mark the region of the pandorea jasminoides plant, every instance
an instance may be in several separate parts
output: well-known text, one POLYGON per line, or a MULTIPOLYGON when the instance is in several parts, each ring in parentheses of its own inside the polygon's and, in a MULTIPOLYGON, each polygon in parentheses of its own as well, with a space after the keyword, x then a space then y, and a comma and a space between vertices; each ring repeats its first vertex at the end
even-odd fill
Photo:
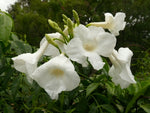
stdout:
MULTIPOLYGON (((117 53, 115 49, 116 43, 116 38, 115 36, 119 35, 119 31, 124 29, 126 22, 124 22, 125 17, 125 13, 116 13, 115 17, 112 16, 112 14, 108 13, 105 14, 105 22, 93 22, 85 26, 80 23, 78 15, 74 10, 73 15, 76 22, 70 21, 72 20, 63 14, 63 19, 65 26, 63 31, 57 23, 51 20, 48 20, 50 26, 56 30, 56 33, 45 34, 45 36, 40 43, 40 49, 36 52, 32 54, 30 53, 23 54, 13 58, 14 64, 15 69, 26 74, 28 78, 35 80, 48 94, 52 99, 58 99, 58 95, 63 91, 70 91, 78 87, 80 83, 80 78, 82 82, 83 77, 88 78, 94 75, 93 72, 90 76, 86 76, 79 72, 79 63, 84 67, 90 66, 94 71, 92 72, 98 71, 98 73, 104 74, 102 70, 105 64, 103 60, 105 57, 109 58, 112 63, 112 67, 110 69, 108 74, 112 77, 112 81, 117 85, 119 84, 122 89, 127 88, 130 84, 135 83, 134 77, 131 72, 130 67, 131 58, 133 54, 132 51, 127 48, 120 48, 117 53), (49 61, 42 64, 37 67, 38 59, 43 55, 45 55, 52 58, 49 61), (105 31, 106 27, 109 31, 105 31)), ((84 85, 81 82, 80 86, 84 85)), ((94 89, 90 90, 90 92, 94 89)))
POLYGON ((111 56, 109 57, 113 65, 112 66, 109 71, 109 75, 112 77, 112 81, 117 85, 119 84, 123 90, 124 87, 125 88, 126 88, 132 83, 136 83, 135 79, 134 81, 134 76, 133 76, 131 71, 130 68, 131 56, 132 58, 133 54, 131 50, 127 48, 120 48, 118 51, 118 53, 115 49, 113 52, 111 56))
POLYGON ((48 44, 47 40, 45 40, 39 49, 34 53, 28 53, 22 54, 11 59, 14 61, 14 68, 19 71, 26 74, 27 76, 28 81, 31 83, 32 83, 32 79, 31 75, 35 70, 37 68, 37 64, 40 58, 43 54, 48 45, 48 44))
POLYGON ((73 65, 69 59, 67 58, 62 54, 58 56, 53 58, 49 61, 37 68, 33 74, 32 75, 33 79, 43 88, 44 88, 47 93, 49 94, 52 99, 58 99, 58 94, 63 91, 70 91, 77 87, 79 85, 80 79, 76 71, 75 70, 73 65))
POLYGON ((114 16, 110 13, 105 13, 105 22, 93 22, 88 25, 91 25, 101 27, 102 27, 109 30, 110 32, 116 36, 120 35, 119 34, 119 31, 122 30, 124 30, 126 23, 124 20, 125 20, 125 14, 120 12, 116 13, 115 17, 112 17, 114 16))

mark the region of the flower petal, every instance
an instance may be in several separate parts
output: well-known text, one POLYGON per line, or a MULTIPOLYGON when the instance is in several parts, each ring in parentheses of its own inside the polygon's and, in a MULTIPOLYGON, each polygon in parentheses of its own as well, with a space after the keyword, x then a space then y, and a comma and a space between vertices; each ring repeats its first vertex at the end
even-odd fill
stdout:
POLYGON ((91 53, 88 55, 88 59, 91 64, 93 67, 93 68, 97 70, 102 69, 105 63, 103 62, 100 56, 96 53, 91 53))
POLYGON ((32 72, 33 72, 34 68, 32 68, 32 66, 35 67, 34 65, 36 65, 36 59, 34 58, 35 56, 33 54, 29 53, 24 53, 26 54, 22 54, 16 57, 12 58, 13 62, 14 60, 14 65, 15 69, 19 71, 24 73, 29 74, 32 72), (30 66, 29 68, 27 67, 30 66))
POLYGON ((118 52, 119 56, 118 54, 118 59, 123 62, 129 62, 130 63, 132 55, 133 57, 133 52, 128 48, 119 48, 118 52))
POLYGON ((65 51, 67 55, 68 55, 70 59, 77 62, 81 64, 84 64, 86 62, 86 58, 83 53, 84 53, 84 50, 83 49, 81 40, 78 38, 73 38, 65 47, 65 51))
POLYGON ((103 28, 94 26, 89 26, 88 29, 89 29, 88 33, 92 35, 89 37, 93 38, 96 38, 99 33, 104 33, 105 32, 103 28))
POLYGON ((126 69, 121 71, 121 73, 119 69, 114 67, 115 66, 112 66, 109 71, 109 75, 112 77, 112 81, 117 85, 120 85, 122 89, 126 88, 132 83, 136 83, 136 81, 135 81, 131 72, 126 70, 126 69), (130 76, 132 77, 129 77, 130 76), (130 79, 131 78, 133 79, 130 79))
POLYGON ((109 23, 109 24, 113 22, 114 20, 114 18, 112 14, 110 13, 105 13, 105 22, 109 23))
POLYGON ((106 57, 110 56, 110 55, 112 52, 116 44, 116 40, 115 36, 109 33, 101 33, 97 36, 96 41, 98 44, 98 45, 97 49, 98 47, 97 52, 98 54, 106 57))
POLYGON ((116 29, 120 30, 124 30, 126 24, 125 19, 126 16, 125 13, 118 12, 118 14, 117 12, 114 18, 115 18, 116 25, 116 29))
POLYGON ((74 38, 80 38, 80 40, 85 41, 88 35, 86 34, 89 33, 89 29, 83 25, 81 24, 73 30, 74 32, 74 38))

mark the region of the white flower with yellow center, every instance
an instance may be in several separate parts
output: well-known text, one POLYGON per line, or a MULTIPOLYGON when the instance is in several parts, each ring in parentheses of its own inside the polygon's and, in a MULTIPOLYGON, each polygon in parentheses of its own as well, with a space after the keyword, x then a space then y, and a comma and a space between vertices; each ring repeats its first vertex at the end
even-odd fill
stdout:
POLYGON ((63 91, 70 91, 74 89, 79 85, 80 79, 74 68, 74 67, 70 60, 67 58, 62 54, 61 55, 53 58, 36 69, 32 75, 33 79, 43 88, 45 89, 45 90, 49 95, 52 99, 58 99, 58 94, 62 92, 63 91))
POLYGON ((98 26, 96 27, 102 27, 108 29, 110 29, 108 30, 116 36, 120 35, 119 34, 119 31, 122 30, 124 30, 126 24, 125 20, 124 22, 126 16, 125 13, 120 12, 116 13, 115 17, 112 17, 114 16, 110 13, 105 13, 105 22, 93 22, 88 25, 98 26))
POLYGON ((32 54, 33 53, 25 53, 17 56, 11 59, 14 61, 14 66, 16 70, 26 74, 27 76, 28 81, 31 83, 32 83, 32 79, 31 75, 36 68, 37 68, 37 64, 40 58, 43 54, 48 45, 48 43, 49 42, 45 41, 44 42, 41 46, 36 52, 32 54))
POLYGON ((99 55, 107 57, 111 54, 116 44, 116 40, 115 36, 109 33, 105 32, 102 28, 93 26, 88 27, 88 28, 83 25, 80 25, 74 29, 74 37, 65 47, 65 51, 67 55, 68 55, 70 59, 79 63, 83 65, 86 64, 87 57, 89 62, 90 62, 94 69, 98 70, 102 68, 104 64, 104 63, 99 55))
MULTIPOLYGON (((45 51, 44 55, 54 57, 60 54, 58 49, 54 46, 51 44, 50 43, 45 51)), ((50 36, 50 38, 56 38, 62 40, 63 40, 62 35, 60 33, 56 32, 57 33, 46 34, 50 36)), ((55 40, 55 43, 58 45, 62 52, 64 51, 64 45, 63 47, 64 43, 59 41, 60 40, 55 40)), ((47 39, 45 37, 41 40, 40 45, 44 44, 42 43, 47 39)))
POLYGON ((109 75, 112 77, 112 81, 117 85, 120 85, 122 89, 125 88, 126 88, 132 83, 136 83, 135 79, 134 81, 134 76, 133 76, 131 71, 130 68, 131 56, 132 58, 133 54, 131 50, 127 48, 120 48, 118 51, 118 52, 115 50, 114 50, 112 55, 109 57, 113 65, 112 66, 109 71, 109 75))

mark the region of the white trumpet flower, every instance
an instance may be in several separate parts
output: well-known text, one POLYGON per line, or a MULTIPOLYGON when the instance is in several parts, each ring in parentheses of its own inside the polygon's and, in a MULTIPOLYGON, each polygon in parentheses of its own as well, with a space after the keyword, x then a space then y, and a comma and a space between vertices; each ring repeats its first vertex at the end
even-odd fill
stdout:
POLYGON ((89 61, 90 62, 94 69, 98 70, 102 68, 104 64, 104 63, 99 55, 107 57, 111 54, 116 44, 116 40, 115 36, 111 34, 106 32, 100 27, 91 26, 89 27, 88 28, 83 25, 80 25, 74 29, 74 37, 68 44, 65 48, 66 53, 69 57, 72 60, 84 65, 84 64, 86 64, 87 57, 89 61))
POLYGON ((36 69, 32 75, 33 79, 43 88, 45 89, 45 90, 49 95, 52 99, 58 99, 58 94, 62 92, 63 91, 70 91, 77 87, 79 85, 80 79, 74 68, 74 67, 70 60, 67 58, 62 54, 61 55, 53 58, 36 69))
POLYGON ((112 55, 109 57, 113 65, 112 66, 109 71, 109 75, 112 77, 112 81, 117 85, 119 84, 123 90, 124 87, 125 88, 126 88, 132 83, 136 83, 135 79, 134 81, 134 76, 133 76, 131 71, 130 68, 131 56, 132 58, 133 54, 131 50, 127 48, 120 48, 118 51, 118 52, 115 50, 114 50, 112 55))
POLYGON ((48 42, 45 40, 41 47, 34 53, 25 53, 12 58, 12 59, 14 62, 14 66, 16 70, 26 74, 27 76, 28 81, 31 83, 32 83, 32 79, 31 75, 37 67, 37 64, 40 58, 43 54, 48 45, 48 42))
POLYGON ((125 13, 120 12, 116 13, 115 17, 112 17, 114 16, 110 13, 105 13, 105 22, 93 22, 88 25, 98 26, 96 27, 102 27, 107 29, 116 36, 120 35, 119 34, 119 31, 122 30, 124 30, 126 24, 125 20, 124 22, 126 16, 125 13))

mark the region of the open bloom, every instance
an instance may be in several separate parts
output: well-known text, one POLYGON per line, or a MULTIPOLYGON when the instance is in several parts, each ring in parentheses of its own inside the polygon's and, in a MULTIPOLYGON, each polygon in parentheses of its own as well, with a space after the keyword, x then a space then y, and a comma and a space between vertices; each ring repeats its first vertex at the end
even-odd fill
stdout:
POLYGON ((17 56, 11 59, 14 61, 14 66, 16 70, 26 74, 27 76, 28 81, 31 83, 32 83, 32 80, 31 75, 36 68, 37 68, 37 64, 40 58, 47 47, 48 46, 48 42, 45 40, 41 47, 34 53, 33 54, 31 53, 25 53, 17 56))
POLYGON ((63 91, 70 91, 77 87, 79 85, 80 79, 74 68, 74 67, 70 60, 67 58, 62 54, 61 55, 53 58, 47 62, 36 69, 32 75, 33 79, 43 88, 45 89, 45 90, 49 95, 52 99, 58 99, 58 94, 63 91))
POLYGON ((131 56, 132 58, 133 54, 131 50, 127 48, 120 48, 118 51, 118 52, 115 50, 114 50, 112 55, 109 57, 113 65, 112 66, 109 71, 109 75, 112 77, 112 81, 117 85, 119 84, 123 90, 124 87, 125 88, 126 88, 132 83, 136 83, 135 79, 134 81, 134 76, 133 76, 131 71, 130 68, 131 56))
POLYGON ((90 62, 94 69, 98 70, 102 68, 104 64, 104 63, 99 55, 101 55, 107 57, 111 54, 116 44, 116 40, 115 36, 111 34, 106 32, 100 27, 91 26, 89 27, 88 28, 83 25, 80 25, 74 29, 74 38, 69 42, 67 46, 65 46, 65 50, 67 55, 68 55, 70 59, 79 63, 83 65, 83 67, 85 63, 86 64, 87 57, 89 62, 90 62))
POLYGON ((119 34, 119 31, 124 29, 126 24, 125 20, 124 22, 125 17, 125 13, 118 12, 118 14, 117 12, 114 18, 113 15, 110 13, 105 13, 105 22, 93 22, 88 25, 91 25, 101 27, 109 29, 109 31, 115 35, 116 36, 120 35, 119 34))

